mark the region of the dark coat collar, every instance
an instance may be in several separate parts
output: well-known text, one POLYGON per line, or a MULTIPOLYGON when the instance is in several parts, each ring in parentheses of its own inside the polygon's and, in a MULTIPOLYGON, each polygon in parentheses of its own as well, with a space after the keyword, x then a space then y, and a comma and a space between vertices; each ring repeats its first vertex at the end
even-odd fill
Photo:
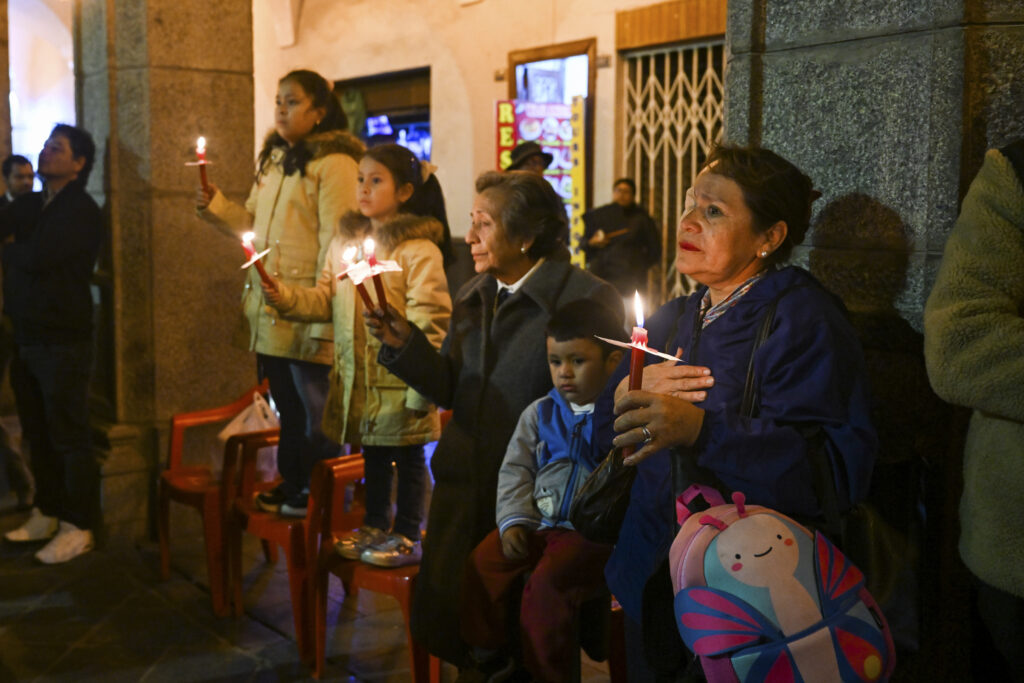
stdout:
MULTIPOLYGON (((570 275, 573 267, 567 260, 549 260, 544 261, 513 296, 525 296, 530 298, 548 315, 554 314, 554 308, 563 285, 570 275)), ((458 303, 472 304, 476 300, 481 304, 490 304, 496 296, 497 284, 495 277, 488 273, 478 275, 464 285, 456 297, 458 303)))

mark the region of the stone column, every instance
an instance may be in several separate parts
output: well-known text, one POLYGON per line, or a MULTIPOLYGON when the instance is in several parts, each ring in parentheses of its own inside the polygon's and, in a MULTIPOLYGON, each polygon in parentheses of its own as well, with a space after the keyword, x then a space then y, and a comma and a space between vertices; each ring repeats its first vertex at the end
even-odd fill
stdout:
POLYGON ((88 186, 109 217, 110 240, 98 273, 97 358, 94 387, 108 451, 103 470, 103 513, 107 542, 133 541, 149 533, 150 502, 157 470, 162 468, 167 420, 175 412, 211 407, 233 399, 255 380, 254 356, 231 346, 242 285, 241 248, 196 219, 193 199, 198 183, 196 169, 184 165, 194 158, 194 142, 200 133, 208 138, 211 178, 229 196, 242 201, 248 192, 253 170, 253 63, 251 3, 247 2, 202 2, 198 0, 83 0, 77 8, 76 31, 78 120, 97 140, 98 158, 88 186))
POLYGON ((962 197, 980 165, 984 151, 1024 135, 1024 6, 1017 0, 916 0, 909 2, 786 0, 729 0, 726 132, 729 140, 762 144, 790 159, 807 172, 824 195, 816 202, 811 231, 796 257, 845 300, 864 343, 878 408, 874 417, 884 449, 872 486, 879 496, 897 506, 925 486, 928 521, 920 543, 919 592, 925 596, 919 655, 899 662, 907 680, 968 680, 966 582, 956 554, 960 456, 962 419, 930 392, 922 361, 921 336, 923 309, 962 197))
MULTIPOLYGON (((0 160, 4 159, 11 153, 12 141, 12 122, 9 102, 10 86, 10 76, 8 6, 7 0, 0 0, 0 160)), ((5 183, 0 179, 0 192, 6 191, 5 183)))

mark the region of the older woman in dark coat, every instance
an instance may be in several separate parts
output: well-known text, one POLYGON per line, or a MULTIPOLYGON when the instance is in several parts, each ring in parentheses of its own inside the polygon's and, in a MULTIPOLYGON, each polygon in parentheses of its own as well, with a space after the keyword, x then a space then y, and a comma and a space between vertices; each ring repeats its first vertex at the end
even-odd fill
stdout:
POLYGON ((384 343, 378 360, 420 393, 453 410, 453 418, 442 435, 431 464, 435 483, 413 608, 412 623, 413 635, 437 656, 460 665, 466 661, 466 647, 459 635, 459 602, 465 562, 473 548, 495 527, 497 472, 521 411, 551 388, 544 331, 552 312, 571 301, 586 298, 597 300, 618 313, 622 308, 620 296, 610 285, 569 264, 562 237, 567 222, 561 201, 546 181, 532 173, 486 173, 479 178, 467 239, 478 274, 456 294, 449 332, 439 353, 419 330, 391 313, 385 322, 378 316, 366 316, 370 331, 384 343))

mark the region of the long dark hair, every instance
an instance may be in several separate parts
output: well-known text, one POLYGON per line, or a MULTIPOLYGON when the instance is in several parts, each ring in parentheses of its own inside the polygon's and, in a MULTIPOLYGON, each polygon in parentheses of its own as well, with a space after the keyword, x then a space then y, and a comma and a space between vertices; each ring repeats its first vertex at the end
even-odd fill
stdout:
POLYGON ((438 220, 443 227, 443 239, 438 245, 443 255, 445 268, 455 260, 442 189, 435 175, 431 173, 425 181, 423 177, 423 168, 421 163, 411 151, 400 145, 389 143, 376 146, 368 149, 364 156, 382 164, 391 173, 396 191, 407 183, 412 185, 414 191, 411 197, 400 206, 399 212, 419 216, 432 217, 438 220))
MULTIPOLYGON (((345 130, 347 126, 347 119, 328 81, 316 72, 308 70, 296 70, 290 72, 279 80, 279 86, 288 81, 296 84, 312 99, 312 107, 325 109, 325 115, 314 127, 310 134, 320 133, 335 130, 345 130)), ((282 163, 285 176, 297 172, 304 174, 306 164, 311 160, 313 153, 306 145, 298 144, 291 146, 275 130, 266 140, 258 158, 258 175, 262 175, 274 149, 280 147, 285 148, 285 155, 282 163)))

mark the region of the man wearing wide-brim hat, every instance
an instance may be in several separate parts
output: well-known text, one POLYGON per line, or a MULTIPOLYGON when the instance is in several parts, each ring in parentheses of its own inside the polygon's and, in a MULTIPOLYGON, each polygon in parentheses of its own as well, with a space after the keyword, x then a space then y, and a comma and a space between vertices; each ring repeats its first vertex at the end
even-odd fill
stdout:
POLYGON ((522 142, 511 151, 511 162, 505 170, 516 170, 527 171, 542 175, 544 171, 553 162, 553 155, 545 152, 537 142, 522 142))

